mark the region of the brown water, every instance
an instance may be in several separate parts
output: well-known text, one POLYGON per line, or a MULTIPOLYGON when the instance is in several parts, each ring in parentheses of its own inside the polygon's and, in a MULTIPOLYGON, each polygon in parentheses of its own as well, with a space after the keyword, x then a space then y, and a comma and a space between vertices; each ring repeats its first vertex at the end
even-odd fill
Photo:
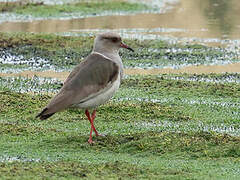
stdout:
MULTIPOLYGON (((239 72, 240 68, 240 63, 233 63, 235 64, 220 65, 204 66, 206 65, 194 66, 189 66, 178 69, 167 68, 161 69, 126 69, 124 70, 124 74, 129 75, 135 75, 139 74, 144 75, 149 75, 166 74, 170 74, 168 73, 175 74, 179 74, 183 73, 192 74, 200 74, 221 73, 235 73, 239 72)), ((0 77, 15 77, 19 76, 26 77, 30 78, 34 76, 45 77, 56 78, 62 81, 66 79, 69 74, 69 72, 64 72, 46 71, 42 72, 36 71, 22 71, 24 72, 16 73, 0 73, 0 77)))
MULTIPOLYGON (((30 22, 7 22, 0 24, 0 31, 11 32, 45 32, 49 33, 64 32, 80 32, 85 30, 90 31, 109 29, 131 29, 131 33, 135 31, 140 34, 158 34, 163 36, 166 35, 176 37, 194 37, 207 38, 230 39, 240 39, 240 23, 239 19, 240 15, 240 0, 181 0, 171 11, 164 14, 145 14, 109 16, 103 16, 64 20, 55 19, 53 20, 38 20, 30 22)), ((126 74, 150 74, 173 73, 198 73, 196 74, 205 73, 222 73, 227 72, 231 73, 240 72, 240 63, 235 64, 204 66, 189 66, 178 69, 173 69, 169 68, 163 69, 153 69, 149 70, 137 69, 131 69, 125 70, 126 74)), ((45 72, 36 72, 27 71, 17 74, 0 74, 0 76, 31 76, 36 75, 44 77, 56 77, 62 80, 65 79, 68 74, 67 72, 61 73, 53 72, 49 71, 45 72)))
POLYGON ((153 32, 159 34, 170 34, 179 37, 193 37, 216 38, 229 38, 233 39, 240 38, 240 23, 239 19, 240 13, 240 0, 181 0, 170 12, 163 14, 142 14, 117 16, 104 16, 64 20, 40 20, 29 22, 7 22, 0 24, 0 31, 11 32, 21 31, 22 32, 48 32, 52 33, 59 32, 67 32, 78 31, 86 29, 115 29, 138 28, 144 28, 148 29, 157 28, 165 28, 165 32, 153 32), (180 31, 168 31, 169 28, 183 29, 180 31))

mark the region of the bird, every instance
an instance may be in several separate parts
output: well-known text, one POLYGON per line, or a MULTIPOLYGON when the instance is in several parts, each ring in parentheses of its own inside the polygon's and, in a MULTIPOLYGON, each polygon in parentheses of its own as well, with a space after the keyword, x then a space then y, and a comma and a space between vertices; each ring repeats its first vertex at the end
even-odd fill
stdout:
POLYGON ((96 116, 96 111, 97 107, 106 102, 114 95, 119 88, 121 81, 123 77, 123 64, 121 59, 119 53, 120 48, 124 48, 134 52, 132 48, 125 44, 124 44, 120 35, 114 32, 106 32, 97 35, 94 40, 93 48, 91 53, 78 64, 72 71, 64 82, 63 85, 57 94, 52 98, 48 104, 36 117, 44 120, 50 117, 56 113, 64 110, 70 108, 79 108, 85 110, 85 114, 87 117, 91 125, 90 136, 89 134, 88 144, 93 144, 92 136, 93 130, 96 136, 100 135, 96 129, 94 125, 94 121, 96 116), (92 113, 88 112, 92 109, 92 113))

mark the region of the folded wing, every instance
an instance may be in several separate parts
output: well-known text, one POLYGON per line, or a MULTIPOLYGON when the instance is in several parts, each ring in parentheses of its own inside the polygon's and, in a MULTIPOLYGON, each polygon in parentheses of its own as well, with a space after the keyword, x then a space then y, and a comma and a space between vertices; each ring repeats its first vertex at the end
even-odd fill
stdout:
POLYGON ((41 119, 46 119, 52 115, 57 112, 65 109, 75 104, 79 103, 83 100, 92 97, 100 91, 108 86, 111 86, 112 82, 113 82, 117 79, 119 72, 119 68, 117 64, 109 59, 101 55, 102 54, 92 53, 82 62, 77 66, 74 69, 70 74, 64 83, 64 84, 60 91, 50 102, 42 112, 37 115, 41 119))

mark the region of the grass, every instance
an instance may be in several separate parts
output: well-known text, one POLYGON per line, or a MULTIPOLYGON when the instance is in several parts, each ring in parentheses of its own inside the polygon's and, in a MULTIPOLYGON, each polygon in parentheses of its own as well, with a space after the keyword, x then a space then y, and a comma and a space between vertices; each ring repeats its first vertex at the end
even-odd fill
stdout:
MULTIPOLYGON (((239 74, 182 75, 155 75, 157 76, 126 76, 123 80, 121 87, 114 97, 107 103, 98 108, 95 125, 103 137, 94 137, 95 144, 90 146, 87 142, 90 129, 90 125, 85 116, 83 110, 71 109, 58 113, 46 121, 35 119, 36 115, 62 86, 62 82, 56 79, 35 77, 31 78, 15 77, 0 77, 0 179, 132 179, 239 179, 240 149, 239 101, 240 91, 239 74)), ((9 33, 0 33, 0 72, 12 72, 26 70, 35 70, 40 71, 52 69, 60 71, 71 69, 90 53, 94 39, 85 34, 78 37, 65 37, 51 34, 9 33)), ((170 44, 166 41, 156 40, 146 40, 126 39, 125 43, 135 49, 135 53, 124 51, 120 52, 126 67, 136 67, 147 68, 178 67, 184 65, 230 63, 239 61, 238 53, 221 47, 211 47, 195 44, 170 44)), ((110 2, 64 4, 51 6, 43 3, 0 3, 0 12, 42 18, 95 15, 103 13, 132 13, 152 9, 142 4, 114 1, 110 2)))
POLYGON ((22 2, 14 3, 1 3, 0 6, 0 12, 10 12, 15 13, 19 15, 29 15, 35 17, 47 18, 56 17, 66 16, 67 14, 80 16, 91 15, 97 15, 105 13, 124 12, 135 12, 144 11, 152 9, 152 8, 140 3, 132 3, 121 1, 116 1, 106 2, 102 1, 98 2, 96 1, 94 2, 85 2, 67 3, 59 5, 60 4, 52 5, 47 5, 43 3, 35 3, 31 2, 21 3, 22 2))
MULTIPOLYGON (((23 70, 45 70, 54 69, 58 71, 69 70, 71 69, 80 62, 82 58, 86 57, 91 52, 94 37, 90 38, 88 36, 70 37, 66 37, 50 34, 38 34, 16 33, 12 34, 6 33, 0 33, 1 38, 0 43, 0 55, 3 56, 8 57, 8 61, 2 63, 1 70, 11 72, 10 68, 14 71, 23 70)), ((191 45, 174 44, 170 44, 165 41, 157 40, 147 40, 125 39, 125 43, 132 47, 136 51, 133 53, 122 49, 120 53, 124 61, 124 66, 130 68, 135 67, 146 68, 153 67, 157 68, 170 67, 180 67, 186 65, 213 64, 217 64, 233 62, 239 62, 238 52, 234 52, 218 47, 209 47, 195 44, 191 45)))
MULTIPOLYGON (((81 178, 94 179, 239 179, 240 148, 239 103, 240 89, 239 74, 179 75, 164 75, 150 76, 125 76, 120 89, 108 103, 98 108, 96 122, 97 129, 106 136, 94 138, 96 143, 91 146, 87 142, 90 126, 82 110, 70 109, 56 114, 48 120, 44 121, 35 118, 36 114, 43 108, 62 85, 62 82, 55 79, 35 77, 31 78, 15 77, 0 77, 0 179, 77 179, 81 178)), ((6 72, 20 71, 26 69, 42 71, 51 69, 60 70, 68 70, 77 64, 91 51, 93 39, 85 36, 73 37, 65 37, 51 34, 1 33, 0 45, 1 71, 6 72)), ((158 40, 145 40, 127 39, 126 43, 137 51, 135 53, 124 51, 120 51, 126 67, 154 67, 175 66, 187 64, 202 64, 219 63, 227 61, 234 62, 238 61, 238 54, 225 49, 194 44, 195 45, 172 44, 158 40)))
POLYGON ((238 80, 238 74, 226 74, 220 75, 212 74, 210 75, 172 75, 150 76, 129 76, 125 78, 120 89, 111 101, 99 108, 97 113, 96 128, 106 136, 93 139, 97 142, 92 146, 87 143, 88 135, 90 126, 84 115, 83 111, 72 109, 58 113, 48 120, 44 121, 35 118, 36 114, 45 106, 52 96, 52 92, 57 91, 60 87, 58 81, 46 82, 47 89, 42 88, 44 93, 19 93, 17 88, 35 84, 37 88, 41 84, 38 78, 26 79, 19 86, 19 79, 12 78, 11 85, 16 84, 14 90, 5 82, 11 78, 1 78, 0 89, 0 132, 1 136, 0 143, 0 175, 1 179, 10 178, 27 179, 31 178, 40 179, 72 179, 85 178, 92 179, 96 178, 103 179, 116 178, 130 179, 134 178, 169 179, 239 179, 240 150, 238 100, 240 93, 240 83, 214 82, 214 80, 224 79, 229 77, 238 80), (201 80, 204 78, 209 80, 206 82, 201 80))

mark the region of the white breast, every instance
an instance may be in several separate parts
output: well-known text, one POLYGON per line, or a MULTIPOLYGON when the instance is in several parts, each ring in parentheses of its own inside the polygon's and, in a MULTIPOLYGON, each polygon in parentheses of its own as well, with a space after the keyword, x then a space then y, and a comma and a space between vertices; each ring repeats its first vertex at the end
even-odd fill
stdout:
POLYGON ((91 98, 86 98, 89 100, 87 100, 82 103, 81 103, 74 105, 75 107, 82 108, 92 108, 100 105, 104 103, 110 99, 114 94, 116 92, 120 85, 120 72, 117 78, 114 82, 110 84, 110 83, 103 89, 98 92, 96 96, 94 96, 91 98))

